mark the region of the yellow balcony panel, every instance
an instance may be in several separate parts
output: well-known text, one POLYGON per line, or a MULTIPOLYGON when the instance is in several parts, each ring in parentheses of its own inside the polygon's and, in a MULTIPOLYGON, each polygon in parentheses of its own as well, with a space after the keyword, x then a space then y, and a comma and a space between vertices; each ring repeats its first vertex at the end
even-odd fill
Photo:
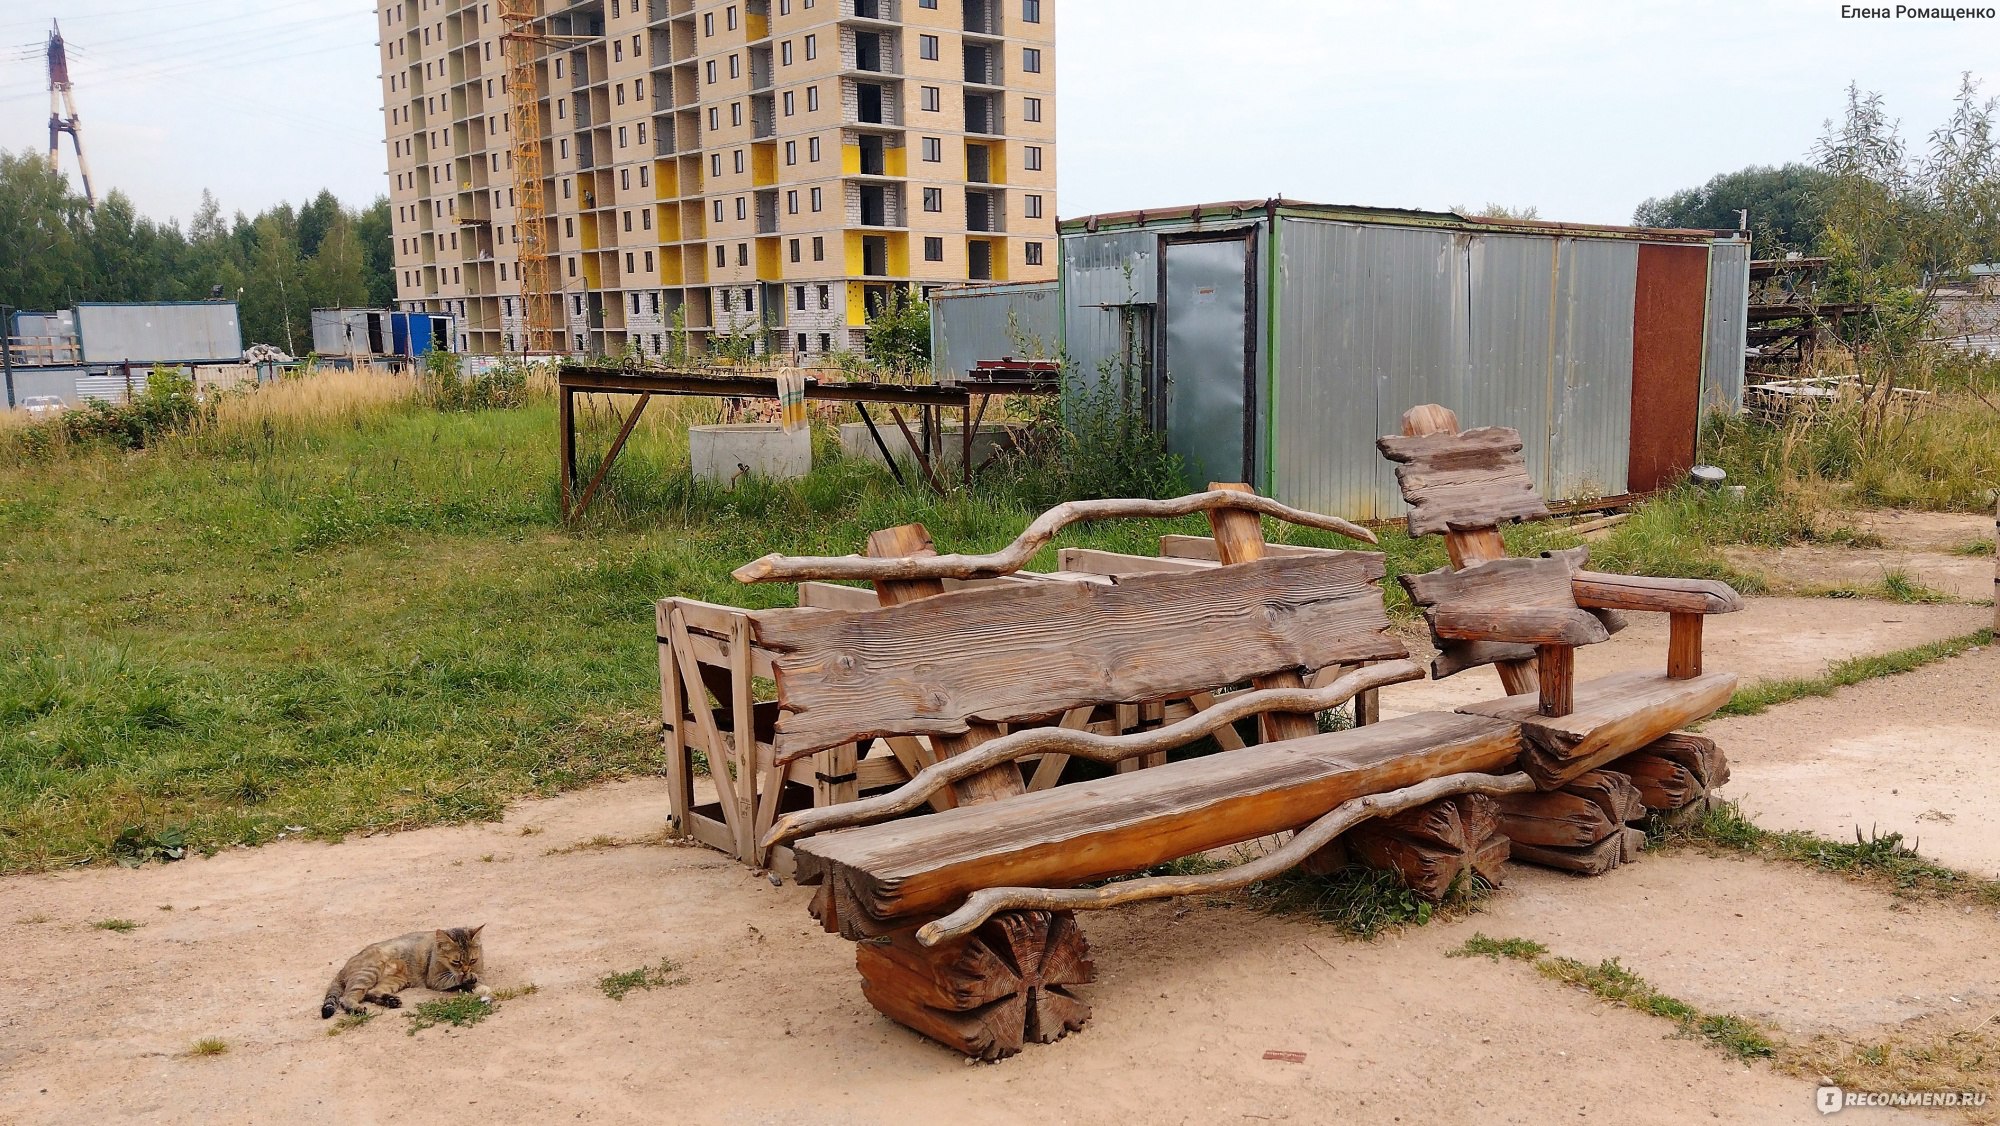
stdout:
POLYGON ((842 170, 845 175, 858 175, 861 171, 861 152, 858 144, 842 145, 842 170))
POLYGON ((863 270, 863 236, 859 231, 849 230, 844 233, 843 243, 844 249, 845 273, 850 277, 859 277, 863 270))
POLYGON ((679 205, 671 203, 655 204, 655 223, 659 240, 664 243, 679 241, 682 237, 680 220, 681 210, 679 205))
POLYGON ((763 279, 775 279, 782 276, 781 255, 781 239, 776 237, 759 237, 756 241, 756 259, 758 276, 763 279))
POLYGON ((907 277, 909 273, 909 237, 906 233, 896 232, 885 235, 887 242, 887 269, 889 274, 896 277, 907 277))
POLYGON ((655 160, 653 173, 656 199, 665 200, 678 198, 680 194, 678 184, 678 165, 675 160, 669 158, 655 160))
POLYGON ((745 20, 745 28, 748 41, 753 42, 770 37, 769 17, 760 13, 746 13, 745 20))
POLYGON ((896 177, 904 177, 908 175, 907 166, 908 145, 898 145, 884 149, 884 165, 886 175, 896 177))
POLYGON ((752 171, 754 186, 770 186, 777 182, 776 142, 761 142, 752 145, 752 171))

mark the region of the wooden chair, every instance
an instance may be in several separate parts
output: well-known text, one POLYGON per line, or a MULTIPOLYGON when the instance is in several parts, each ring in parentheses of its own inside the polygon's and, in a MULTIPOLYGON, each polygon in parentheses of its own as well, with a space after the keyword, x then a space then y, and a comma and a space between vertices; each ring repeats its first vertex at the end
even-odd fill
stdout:
MULTIPOLYGON (((1550 514, 1526 470, 1518 431, 1492 427, 1458 431, 1456 415, 1443 407, 1425 404, 1404 414, 1402 435, 1382 437, 1377 446, 1396 466, 1411 535, 1444 534, 1452 565, 1430 573, 1400 577, 1414 602, 1422 609, 1439 650, 1431 675, 1437 680, 1480 665, 1495 665, 1509 696, 1458 710, 1520 722, 1527 747, 1521 766, 1543 789, 1554 790, 1668 736, 1677 727, 1707 717, 1728 700, 1737 682, 1734 674, 1703 672, 1702 627, 1705 616, 1741 609, 1738 593, 1722 582, 1606 574, 1585 570, 1586 547, 1526 559, 1508 558, 1498 528, 1505 521, 1545 518, 1550 514), (1621 672, 1579 684, 1574 679, 1575 647, 1603 641, 1624 625, 1622 611, 1659 611, 1670 615, 1670 636, 1664 672, 1621 672)), ((1693 736, 1678 736, 1675 744, 1707 743, 1693 736)))
MULTIPOLYGON (((826 928, 856 941, 865 997, 891 1018, 968 1054, 996 1058, 1081 1025, 1089 1010, 1068 988, 1091 978, 1089 951, 1070 911, 1241 886, 1301 862, 1358 824, 1458 796, 1528 792, 1533 782, 1511 770, 1521 750, 1517 723, 1481 716, 1432 712, 1322 735, 1313 716, 1370 689, 1422 676, 1390 630, 1379 587, 1384 557, 1354 550, 1266 555, 1258 514, 1374 539, 1360 527, 1279 504, 1233 487, 1167 501, 1072 502, 1043 515, 1007 549, 986 556, 936 555, 919 527, 888 529, 871 536, 868 557, 758 560, 737 572, 744 581, 868 579, 882 605, 862 612, 802 608, 751 613, 755 644, 772 653, 778 699, 773 766, 878 736, 926 736, 938 758, 897 791, 778 817, 762 845, 793 844, 799 882, 817 885, 812 911, 826 928), (1036 582, 942 590, 943 580, 986 578, 1016 570, 1065 523, 1117 516, 1170 516, 1208 512, 1221 565, 1118 576, 1114 582, 1036 582), (1166 753, 1254 715, 1271 720, 1264 744, 1030 792, 1018 764, 1029 756, 1059 754, 1113 764, 1166 753), (1156 729, 1111 736, 1044 723, 1086 707, 1188 699, 1246 681, 1202 711, 1156 729), (1284 847, 1219 873, 1143 877, 1095 887, 1080 886, 1288 830, 1300 830, 1284 847), (1357 666, 1316 688, 1302 684, 1302 671, 1357 666), (950 791, 955 807, 916 816, 936 794, 950 791)), ((1411 833, 1474 833, 1465 850, 1490 866, 1506 853, 1480 834, 1494 819, 1448 817, 1410 826, 1411 833)))

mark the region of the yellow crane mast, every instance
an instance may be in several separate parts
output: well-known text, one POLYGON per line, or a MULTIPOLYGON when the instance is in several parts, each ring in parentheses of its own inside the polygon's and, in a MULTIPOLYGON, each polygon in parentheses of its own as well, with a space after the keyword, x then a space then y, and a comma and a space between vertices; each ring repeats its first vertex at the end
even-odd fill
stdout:
POLYGON ((556 273, 550 255, 547 204, 544 192, 543 134, 537 61, 542 47, 558 38, 536 30, 538 0, 500 0, 499 8, 507 29, 502 38, 508 69, 507 78, 511 119, 513 185, 519 230, 517 245, 524 327, 523 351, 532 354, 552 354, 558 351, 560 315, 556 273))

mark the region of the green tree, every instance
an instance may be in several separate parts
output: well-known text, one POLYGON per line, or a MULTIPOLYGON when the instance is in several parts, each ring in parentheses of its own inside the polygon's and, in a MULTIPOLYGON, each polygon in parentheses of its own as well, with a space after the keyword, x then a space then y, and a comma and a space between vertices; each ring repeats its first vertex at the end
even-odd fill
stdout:
POLYGON ((1795 162, 1776 167, 1755 165, 1733 172, 1718 174, 1702 186, 1643 201, 1635 211, 1633 222, 1640 226, 1730 230, 1738 229, 1740 211, 1748 211, 1754 251, 1760 257, 1780 257, 1787 252, 1808 253, 1818 241, 1823 218, 1817 193, 1824 185, 1827 176, 1815 168, 1795 162))
POLYGON ((65 179, 50 169, 44 157, 29 150, 17 155, 0 150, 0 302, 18 308, 49 310, 64 307, 88 295, 90 264, 83 240, 87 229, 87 208, 82 198, 71 192, 65 179))
POLYGON ((368 301, 368 287, 361 246, 356 234, 356 224, 345 211, 338 211, 319 242, 318 252, 305 267, 305 285, 308 309, 359 306, 368 301))
POLYGON ((389 199, 379 196, 370 207, 358 213, 355 220, 355 232, 362 250, 364 272, 367 289, 367 304, 373 307, 389 307, 395 300, 395 285, 393 255, 394 250, 389 199))
POLYGON ((894 290, 892 297, 867 323, 863 349, 869 361, 885 371, 902 376, 929 371, 931 356, 929 305, 912 286, 894 290))

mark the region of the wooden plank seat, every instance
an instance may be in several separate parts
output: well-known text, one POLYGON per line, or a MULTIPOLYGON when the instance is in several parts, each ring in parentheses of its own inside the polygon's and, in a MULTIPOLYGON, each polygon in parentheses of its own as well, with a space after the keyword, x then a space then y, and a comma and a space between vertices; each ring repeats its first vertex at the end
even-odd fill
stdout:
MULTIPOLYGON (((1509 771, 1521 752, 1516 723, 1440 712, 1321 735, 1314 717, 1361 692, 1423 675, 1391 631, 1382 599, 1383 556, 1355 551, 1266 552, 1258 514, 1374 540, 1347 522, 1292 509, 1233 485, 1208 491, 1169 501, 1072 502, 1043 515, 1009 547, 986 555, 938 555, 915 525, 873 534, 868 555, 807 559, 768 556, 737 571, 743 581, 871 580, 879 607, 773 609, 748 615, 758 650, 770 653, 780 710, 771 736, 774 766, 866 739, 928 737, 937 757, 895 791, 778 816, 760 846, 792 845, 799 880, 818 885, 811 910, 827 929, 858 940, 865 997, 887 1016, 961 1051, 991 1059, 1080 1026, 1089 1010, 1068 988, 1089 979, 1090 956, 1070 910, 1239 886, 1323 852, 1349 827, 1457 795, 1529 792, 1532 781, 1509 771), (1115 516, 1165 516, 1207 512, 1215 562, 1115 576, 1115 581, 1033 581, 944 588, 944 580, 988 580, 1019 567, 1066 522, 1115 516), (1078 886, 1287 830, 1299 830, 1287 844, 1221 874, 1140 877, 1100 887, 1078 886), (1020 764, 1029 757, 1157 766, 1028 791, 1020 764), (1200 703, 1164 726, 1112 734, 1069 721, 1098 707, 1155 709, 1168 700, 1200 703), (1165 752, 1213 734, 1226 751, 1167 763, 1165 752), (1247 748, 1229 726, 1256 716, 1264 741, 1247 748), (955 796, 954 807, 923 813, 943 793, 955 796)), ((1454 844, 1491 869, 1499 820, 1484 807, 1454 844)), ((817 601, 859 606, 848 595, 817 601)))
MULTIPOLYGON (((1439 653, 1430 671, 1438 679, 1482 665, 1496 665, 1509 696, 1458 709, 1521 724, 1524 751, 1520 767, 1545 791, 1559 790, 1591 772, 1663 741, 1671 746, 1676 728, 1705 718, 1728 701, 1737 681, 1732 673, 1704 673, 1701 654, 1702 623, 1706 615, 1736 611, 1743 604, 1734 589, 1713 581, 1606 574, 1586 570, 1587 547, 1550 552, 1537 559, 1509 558, 1498 528, 1502 522, 1548 515, 1527 470, 1518 433, 1501 427, 1458 431, 1456 416, 1441 405, 1423 405, 1405 412, 1402 434, 1380 438, 1379 448, 1397 467, 1411 535, 1444 533, 1452 564, 1433 572, 1399 577, 1431 628, 1439 653), (1668 655, 1664 672, 1629 671, 1577 684, 1574 677, 1574 648, 1603 641, 1624 625, 1623 613, 1652 611, 1670 614, 1668 655)), ((1601 872, 1624 852, 1611 835, 1591 841, 1591 855, 1556 853, 1542 840, 1521 853, 1577 870, 1601 872)), ((1710 781, 1727 773, 1719 751, 1699 764, 1710 781)), ((1544 837, 1550 830, 1529 817, 1519 822, 1525 833, 1544 837)), ((1691 776, 1674 792, 1705 793, 1706 783, 1691 776)))
POLYGON ((1360 728, 1287 740, 1061 787, 1000 802, 814 835, 796 844, 800 882, 833 882, 843 935, 857 939, 891 930, 898 919, 927 919, 956 908, 975 890, 997 887, 1065 887, 1132 873, 1164 862, 1298 828, 1349 800, 1450 774, 1506 772, 1521 752, 1517 724, 1480 716, 1420 712, 1360 728))

